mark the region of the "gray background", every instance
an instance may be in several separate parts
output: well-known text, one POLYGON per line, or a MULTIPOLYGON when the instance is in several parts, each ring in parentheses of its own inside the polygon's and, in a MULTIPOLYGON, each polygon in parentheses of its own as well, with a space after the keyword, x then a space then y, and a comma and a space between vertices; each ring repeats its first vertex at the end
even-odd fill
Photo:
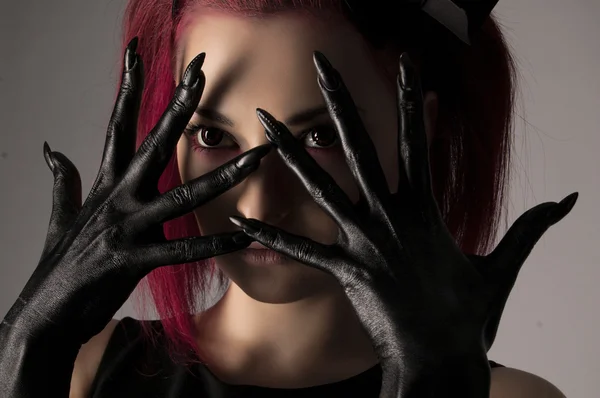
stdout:
MULTIPOLYGON (((523 211, 541 202, 559 200, 571 192, 580 191, 580 197, 571 215, 549 230, 536 247, 522 270, 506 308, 496 342, 488 357, 503 364, 535 373, 552 381, 569 397, 595 397, 600 389, 600 344, 597 339, 600 322, 600 293, 597 288, 600 278, 600 212, 597 207, 600 200, 600 80, 597 75, 600 70, 600 3, 596 0, 502 0, 495 10, 517 55, 521 77, 521 95, 509 216, 511 224, 523 211)), ((70 0, 38 1, 27 0, 13 1, 2 0, 0 8, 0 193, 0 315, 4 316, 30 276, 39 259, 46 233, 51 207, 52 176, 43 159, 42 146, 46 139, 53 150, 64 152, 80 169, 85 197, 91 187, 100 163, 107 122, 112 109, 116 83, 119 77, 120 19, 125 0, 99 1, 70 0)), ((135 315, 128 302, 114 317, 135 315)))

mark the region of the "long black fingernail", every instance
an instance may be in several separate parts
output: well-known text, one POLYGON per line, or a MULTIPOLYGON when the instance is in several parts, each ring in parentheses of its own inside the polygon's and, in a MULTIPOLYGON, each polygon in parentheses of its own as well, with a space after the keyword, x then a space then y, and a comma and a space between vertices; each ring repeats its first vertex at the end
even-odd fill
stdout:
POLYGON ((572 209, 577 201, 578 197, 578 191, 569 195, 557 204, 553 206, 551 210, 548 213, 549 217, 555 219, 554 223, 566 216, 572 209))
POLYGON ((260 231, 260 230, 257 226, 253 225, 252 221, 247 219, 235 216, 230 216, 229 219, 232 223, 243 229, 244 232, 249 233, 255 233, 260 231))
POLYGON ((333 91, 337 90, 340 86, 340 81, 338 78, 338 73, 333 67, 327 59, 322 53, 318 51, 313 51, 313 61, 316 67, 319 76, 319 80, 322 86, 329 91, 333 91))
POLYGON ((578 197, 578 192, 574 192, 563 199, 559 204, 564 210, 565 214, 570 212, 574 206, 577 201, 578 197))
POLYGON ((268 140, 274 145, 278 145, 280 138, 280 132, 277 125, 278 121, 270 114, 266 111, 260 108, 257 108, 256 111, 258 117, 265 130, 265 134, 268 140))
POLYGON ((54 164, 51 155, 51 150, 47 142, 44 142, 43 151, 45 160, 48 166, 53 173, 54 170, 54 164))
POLYGON ((138 44, 138 38, 136 35, 129 43, 126 49, 125 60, 125 71, 128 72, 135 66, 136 61, 137 57, 136 52, 138 44))
POLYGON ((265 144, 252 149, 240 158, 236 164, 237 168, 247 168, 256 167, 260 164, 260 160, 270 152, 272 145, 268 144, 265 144))
POLYGON ((187 68, 182 81, 184 86, 193 87, 198 79, 198 76, 200 72, 204 62, 206 54, 203 52, 194 58, 190 63, 187 68))
POLYGON ((137 36, 136 36, 132 38, 127 47, 133 52, 135 53, 137 50, 138 45, 139 41, 139 37, 137 36))
POLYGON ((414 65, 407 52, 404 52, 400 57, 399 71, 401 88, 405 90, 414 88, 415 82, 415 70, 414 65))

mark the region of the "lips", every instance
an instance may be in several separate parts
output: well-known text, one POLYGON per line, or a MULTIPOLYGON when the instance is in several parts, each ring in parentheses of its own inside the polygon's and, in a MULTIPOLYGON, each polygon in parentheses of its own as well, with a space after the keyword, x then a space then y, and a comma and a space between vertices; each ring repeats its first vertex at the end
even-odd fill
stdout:
POLYGON ((252 249, 270 249, 268 248, 262 244, 258 242, 255 241, 251 243, 247 248, 252 249))
POLYGON ((246 262, 259 265, 279 264, 284 262, 290 258, 274 250, 270 249, 262 244, 257 242, 252 242, 247 248, 236 252, 242 256, 246 262))

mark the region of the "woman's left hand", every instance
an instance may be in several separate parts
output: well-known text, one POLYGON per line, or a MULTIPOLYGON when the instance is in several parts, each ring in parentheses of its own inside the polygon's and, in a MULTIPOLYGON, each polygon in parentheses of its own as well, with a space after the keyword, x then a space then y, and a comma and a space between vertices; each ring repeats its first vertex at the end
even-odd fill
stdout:
POLYGON ((578 194, 571 194, 559 203, 547 202, 534 207, 519 217, 493 252, 486 256, 467 255, 462 252, 447 229, 433 195, 423 114, 423 95, 416 69, 406 54, 401 55, 398 88, 400 180, 397 194, 391 194, 372 142, 359 116, 353 101, 339 74, 319 51, 314 53, 320 87, 340 138, 347 162, 359 187, 360 201, 355 205, 327 172, 321 168, 283 124, 264 110, 256 110, 268 137, 286 163, 300 178, 317 203, 338 223, 341 233, 334 245, 326 245, 284 231, 254 219, 229 218, 255 240, 302 263, 329 273, 338 280, 371 340, 383 370, 381 397, 427 397, 460 396, 464 398, 488 398, 490 387, 490 370, 486 354, 495 336, 501 314, 522 264, 545 231, 568 214, 574 205, 578 194))

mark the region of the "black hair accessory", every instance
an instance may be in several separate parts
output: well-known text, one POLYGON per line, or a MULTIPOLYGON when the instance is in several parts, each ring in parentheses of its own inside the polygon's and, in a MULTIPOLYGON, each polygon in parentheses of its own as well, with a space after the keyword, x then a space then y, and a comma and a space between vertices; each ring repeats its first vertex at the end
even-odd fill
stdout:
POLYGON ((404 15, 417 15, 423 11, 444 27, 465 44, 470 45, 473 38, 480 32, 483 22, 487 19, 499 0, 370 0, 344 0, 349 10, 349 16, 363 32, 368 34, 375 38, 379 37, 386 38, 389 34, 389 27, 398 30, 402 30, 404 26, 398 26, 406 23, 411 18, 398 18, 404 15), (404 23, 398 20, 403 19, 404 23))
MULTIPOLYGON (((401 0, 397 1, 391 0, 343 0, 353 20, 360 26, 367 27, 371 30, 376 26, 386 26, 380 22, 384 19, 396 16, 410 8, 420 9, 429 15, 445 27, 466 44, 470 44, 472 39, 480 29, 483 23, 500 0, 401 0)), ((173 0, 172 7, 172 16, 174 20, 179 13, 180 0, 173 0)))

